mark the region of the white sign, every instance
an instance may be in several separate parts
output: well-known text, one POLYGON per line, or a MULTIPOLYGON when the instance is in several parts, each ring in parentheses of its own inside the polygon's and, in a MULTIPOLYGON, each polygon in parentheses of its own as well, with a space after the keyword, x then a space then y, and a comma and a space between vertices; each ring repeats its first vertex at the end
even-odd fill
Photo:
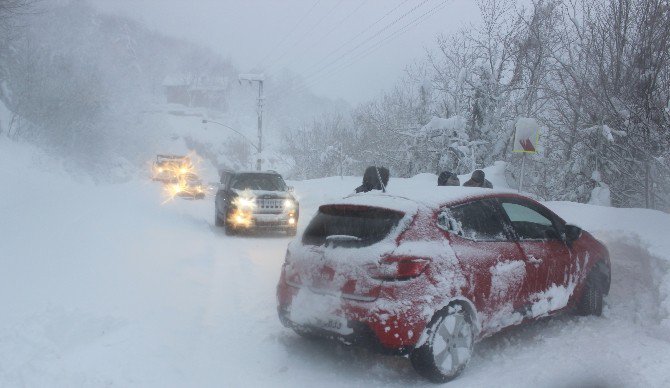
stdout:
POLYGON ((535 119, 520 117, 515 124, 515 135, 513 152, 530 153, 537 153, 537 149, 539 138, 539 125, 535 119))

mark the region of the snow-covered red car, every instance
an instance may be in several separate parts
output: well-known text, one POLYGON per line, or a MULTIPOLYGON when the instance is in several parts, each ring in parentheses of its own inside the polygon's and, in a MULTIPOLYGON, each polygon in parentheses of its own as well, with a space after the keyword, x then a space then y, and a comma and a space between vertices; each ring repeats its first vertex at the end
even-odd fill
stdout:
POLYGON ((355 194, 339 201, 321 206, 300 238, 289 245, 277 289, 278 311, 281 322, 303 336, 319 336, 371 347, 382 351, 409 356, 414 367, 423 376, 435 382, 446 382, 461 373, 471 357, 474 343, 507 327, 568 310, 583 314, 599 315, 610 286, 610 263, 607 248, 587 232, 567 223, 540 203, 515 193, 465 187, 432 187, 422 193, 407 192, 355 194))

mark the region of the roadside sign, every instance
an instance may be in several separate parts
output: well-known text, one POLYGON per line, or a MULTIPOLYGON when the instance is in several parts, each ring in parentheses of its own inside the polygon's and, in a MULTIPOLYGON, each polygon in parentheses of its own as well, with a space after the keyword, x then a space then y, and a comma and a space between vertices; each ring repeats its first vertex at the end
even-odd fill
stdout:
POLYGON ((539 140, 539 125, 535 119, 520 117, 515 124, 515 135, 513 152, 526 153, 537 153, 537 148, 539 140))

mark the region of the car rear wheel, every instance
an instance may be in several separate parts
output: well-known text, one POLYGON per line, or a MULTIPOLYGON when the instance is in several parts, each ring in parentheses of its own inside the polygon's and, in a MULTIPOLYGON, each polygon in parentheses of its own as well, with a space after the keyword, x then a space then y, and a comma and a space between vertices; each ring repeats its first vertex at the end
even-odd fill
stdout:
POLYGON ((604 294, 602 282, 599 279, 596 272, 591 272, 587 278, 585 286, 580 300, 577 305, 577 314, 584 316, 591 315, 598 316, 602 316, 604 294))
POLYGON ((409 355, 413 366, 418 373, 432 382, 441 383, 447 382, 455 378, 464 370, 472 355, 474 342, 474 329, 470 318, 460 305, 451 305, 446 309, 442 310, 435 315, 425 329, 426 341, 409 355))

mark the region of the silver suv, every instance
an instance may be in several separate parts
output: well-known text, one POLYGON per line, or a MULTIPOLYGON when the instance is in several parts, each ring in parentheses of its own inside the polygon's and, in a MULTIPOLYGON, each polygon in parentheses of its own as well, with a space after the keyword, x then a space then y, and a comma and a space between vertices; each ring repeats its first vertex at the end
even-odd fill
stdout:
POLYGON ((299 214, 299 204, 293 193, 292 187, 287 186, 281 175, 274 171, 223 171, 221 174, 220 185, 216 195, 215 204, 215 226, 225 227, 226 234, 231 235, 244 230, 282 230, 291 236, 295 236, 299 214))

